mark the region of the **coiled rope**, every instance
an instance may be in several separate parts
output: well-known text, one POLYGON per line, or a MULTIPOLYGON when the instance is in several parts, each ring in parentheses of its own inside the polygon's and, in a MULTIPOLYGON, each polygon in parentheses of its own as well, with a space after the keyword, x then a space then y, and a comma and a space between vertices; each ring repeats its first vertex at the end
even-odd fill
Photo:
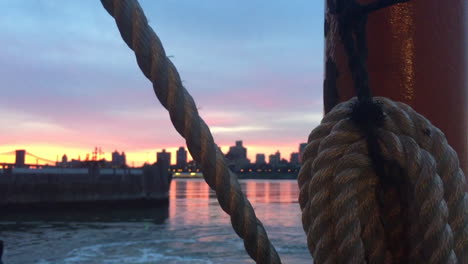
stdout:
POLYGON ((303 226, 306 233, 309 249, 316 263, 468 263, 468 195, 464 192, 466 183, 455 151, 449 146, 443 133, 409 106, 380 97, 372 98, 368 83, 366 64, 367 51, 365 33, 367 14, 385 7, 409 0, 376 0, 373 4, 361 5, 355 0, 336 0, 334 5, 329 7, 331 12, 338 16, 339 32, 349 63, 358 97, 337 105, 325 116, 320 125, 311 132, 303 158, 304 162, 298 177, 303 226))
MULTIPOLYGON (((317 263, 468 263, 467 251, 468 235, 467 196, 464 191, 466 183, 455 153, 448 145, 443 133, 406 105, 383 98, 371 98, 367 85, 367 73, 363 60, 366 56, 357 56, 357 50, 365 50, 365 38, 356 33, 356 47, 346 46, 359 98, 337 105, 323 120, 321 125, 311 132, 304 157, 305 162, 299 175, 300 195, 299 199, 303 215, 303 224, 307 235, 309 248, 317 263)), ((182 85, 178 74, 172 62, 168 59, 158 38, 149 26, 141 8, 136 0, 100 0, 105 8, 115 19, 123 39, 136 55, 138 64, 147 78, 151 80, 157 97, 167 110, 176 129, 186 140, 189 151, 194 159, 202 164, 205 180, 216 193, 222 209, 230 215, 233 228, 244 241, 247 252, 258 263, 281 263, 278 254, 268 239, 262 224, 256 217, 251 205, 242 192, 236 176, 227 168, 223 155, 216 145, 206 124, 199 116, 193 99, 182 85)), ((341 31, 344 42, 354 42, 346 32, 359 28, 362 32, 367 19, 361 15, 389 5, 392 1, 382 0, 383 6, 369 5, 362 9, 353 1, 337 1, 336 13, 346 9, 353 11, 344 14, 342 22, 348 22, 351 16, 359 18, 341 31)))
POLYGON ((244 240, 244 246, 250 257, 258 263, 282 263, 275 249, 269 240, 261 221, 257 219, 254 211, 250 203, 242 191, 236 175, 228 169, 223 154, 214 142, 213 138, 207 125, 199 115, 194 100, 182 84, 177 70, 165 53, 164 49, 158 37, 149 25, 142 9, 137 0, 100 0, 104 7, 115 20, 123 40, 135 53, 138 65, 145 76, 152 82, 155 93, 161 103, 169 112, 172 123, 180 135, 185 138, 188 149, 193 159, 201 164, 205 180, 211 188, 216 191, 217 198, 222 209, 230 215, 233 228, 238 235, 244 240))
POLYGON ((338 105, 326 115, 321 124, 310 134, 304 157, 305 161, 299 175, 300 196, 299 200, 303 215, 303 224, 308 240, 308 245, 316 263, 468 263, 468 197, 465 192, 465 178, 460 168, 456 153, 447 143, 444 134, 427 120, 405 104, 378 97, 374 99, 381 104, 386 117, 383 125, 377 132, 378 141, 388 172, 396 167, 401 169, 387 176, 394 177, 405 177, 408 200, 407 208, 403 208, 398 201, 397 189, 389 190, 383 199, 385 205, 383 215, 379 209, 379 197, 375 191, 379 181, 368 153, 366 137, 351 118, 353 107, 358 102, 356 98, 338 105), (410 247, 405 248, 405 238, 410 247))

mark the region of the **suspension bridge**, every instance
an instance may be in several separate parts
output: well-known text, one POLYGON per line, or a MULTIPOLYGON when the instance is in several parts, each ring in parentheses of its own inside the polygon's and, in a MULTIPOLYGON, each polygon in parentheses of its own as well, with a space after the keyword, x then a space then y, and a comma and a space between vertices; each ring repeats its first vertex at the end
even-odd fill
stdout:
POLYGON ((27 150, 15 150, 7 152, 0 153, 0 168, 13 167, 38 167, 46 165, 55 165, 57 162, 34 154, 26 151, 27 150), (25 159, 29 157, 36 161, 34 164, 27 164, 25 159), (6 162, 13 160, 15 162, 6 162))

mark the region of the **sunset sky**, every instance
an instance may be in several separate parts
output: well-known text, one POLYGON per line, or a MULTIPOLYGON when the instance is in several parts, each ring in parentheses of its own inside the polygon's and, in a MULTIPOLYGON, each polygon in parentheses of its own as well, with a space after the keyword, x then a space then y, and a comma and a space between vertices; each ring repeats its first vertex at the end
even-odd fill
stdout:
MULTIPOLYGON (((125 151, 129 165, 156 161, 156 152, 164 148, 173 151, 186 143, 172 126, 167 111, 162 107, 154 94, 151 84, 137 66, 134 54, 122 40, 114 21, 98 0, 66 1, 56 0, 16 0, 12 1, 0 1, 0 41, 1 45, 0 54, 0 154, 22 148, 38 156, 54 160, 66 153, 69 158, 83 158, 96 146, 101 147, 108 160, 113 150, 125 151)), ((257 153, 270 154, 278 150, 288 159, 291 152, 298 150, 299 143, 305 142, 310 131, 320 122, 322 115, 323 47, 323 1, 297 0, 260 1, 170 0, 140 0, 150 24, 161 39, 167 53, 178 69, 186 87, 196 101, 200 114, 210 127, 216 142, 225 151, 237 140, 242 140, 248 149, 248 156, 253 162, 257 153)), ((13 160, 12 156, 0 155, 0 162, 13 160)))

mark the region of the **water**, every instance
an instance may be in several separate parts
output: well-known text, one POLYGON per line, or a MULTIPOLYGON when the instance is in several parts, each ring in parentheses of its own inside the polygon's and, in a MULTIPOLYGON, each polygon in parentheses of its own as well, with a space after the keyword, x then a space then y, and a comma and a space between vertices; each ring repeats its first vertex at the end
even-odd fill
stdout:
MULTIPOLYGON (((194 179, 173 181, 171 185, 169 207, 146 209, 91 210, 76 212, 44 213, 0 214, 0 239, 5 240, 6 250, 3 260, 5 264, 18 264, 37 263, 41 264, 58 263, 70 264, 81 263, 198 263, 254 263, 248 256, 244 249, 242 240, 232 230, 229 217, 220 208, 214 194, 203 180, 194 179)), ((301 225, 300 210, 297 202, 298 190, 296 181, 284 180, 246 180, 241 183, 258 216, 264 224, 270 238, 277 249, 284 263, 312 263, 306 245, 306 238, 301 225)))

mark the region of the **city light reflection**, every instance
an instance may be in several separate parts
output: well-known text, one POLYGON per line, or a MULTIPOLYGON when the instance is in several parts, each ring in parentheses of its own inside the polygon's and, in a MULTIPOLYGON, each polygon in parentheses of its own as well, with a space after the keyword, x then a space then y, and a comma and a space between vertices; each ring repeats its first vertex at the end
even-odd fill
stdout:
MULTIPOLYGON (((296 180, 241 180, 241 187, 254 208, 258 218, 266 224, 289 226, 297 225, 300 218, 300 210, 297 202, 299 191, 296 180), (288 208, 293 204, 297 207, 297 215, 281 215, 281 209, 288 208)), ((171 184, 170 191, 169 224, 186 224, 197 225, 210 223, 211 224, 228 224, 230 221, 229 216, 223 212, 215 198, 215 194, 202 179, 175 179, 171 184), (223 217, 217 217, 220 213, 223 217)))

